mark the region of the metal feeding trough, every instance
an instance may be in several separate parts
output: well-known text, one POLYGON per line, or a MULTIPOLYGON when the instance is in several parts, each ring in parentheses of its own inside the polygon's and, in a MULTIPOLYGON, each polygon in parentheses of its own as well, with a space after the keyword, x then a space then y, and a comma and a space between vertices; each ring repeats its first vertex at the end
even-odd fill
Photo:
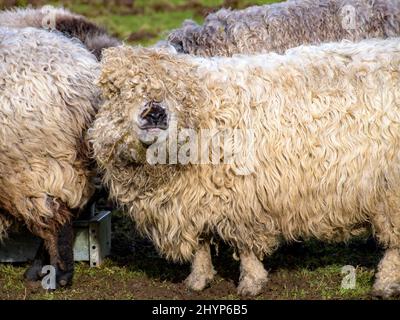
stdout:
MULTIPOLYGON (((74 261, 88 261, 91 267, 96 267, 100 265, 105 257, 110 254, 111 246, 111 211, 99 211, 91 210, 93 212, 87 220, 82 219, 74 221, 74 231, 75 235, 74 244, 74 261)), ((27 232, 21 232, 23 233, 13 234, 0 245, 0 262, 15 263, 33 260, 40 245, 40 239, 27 232)))
POLYGON ((74 222, 75 237, 74 244, 74 261, 89 261, 91 267, 96 267, 100 265, 105 257, 110 254, 111 248, 111 211, 100 211, 88 220, 78 220, 74 222))

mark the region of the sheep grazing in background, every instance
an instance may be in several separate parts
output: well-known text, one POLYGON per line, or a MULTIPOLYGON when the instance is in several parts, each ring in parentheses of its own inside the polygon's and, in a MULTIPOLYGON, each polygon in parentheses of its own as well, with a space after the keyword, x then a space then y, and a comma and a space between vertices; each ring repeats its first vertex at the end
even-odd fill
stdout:
POLYGON ((181 28, 171 32, 167 40, 180 52, 204 56, 229 56, 239 53, 243 54, 275 52, 281 53, 290 48, 305 44, 315 44, 346 39, 354 41, 370 38, 375 38, 391 37, 400 35, 400 1, 396 0, 290 0, 285 2, 259 6, 254 6, 241 10, 222 9, 207 16, 203 26, 189 20, 184 22, 181 28))
POLYGON ((121 44, 119 40, 109 35, 106 30, 89 21, 86 17, 72 13, 66 9, 60 8, 54 8, 50 6, 46 6, 40 9, 19 9, 4 11, 0 12, 0 26, 5 27, 21 28, 30 27, 40 28, 50 30, 57 30, 67 37, 79 39, 86 47, 90 51, 100 60, 102 49, 117 46, 121 44))
POLYGON ((124 207, 135 221, 138 229, 151 238, 161 253, 174 261, 192 261, 192 272, 185 282, 191 289, 200 290, 207 286, 214 276, 209 247, 210 240, 215 234, 234 248, 242 261, 238 293, 256 296, 267 282, 267 273, 260 260, 274 251, 281 242, 315 238, 328 241, 344 241, 365 231, 371 231, 386 250, 377 274, 375 293, 386 297, 400 293, 400 105, 400 39, 386 40, 366 40, 356 44, 345 42, 295 48, 282 55, 275 54, 222 58, 203 58, 175 53, 174 49, 156 48, 151 49, 122 47, 105 50, 99 82, 106 100, 88 133, 96 160, 104 174, 104 181, 113 197, 124 207), (240 131, 235 139, 215 139, 219 133, 229 133, 233 128, 240 131), (212 163, 200 159, 196 154, 211 156, 224 149, 212 163), (214 129, 214 134, 206 135, 202 144, 193 135, 200 132, 202 139, 205 129, 214 129))
MULTIPOLYGON (((70 283, 73 273, 73 254, 72 247, 73 235, 71 220, 87 202, 93 191, 87 145, 84 139, 85 132, 96 112, 99 101, 99 91, 94 83, 99 71, 98 59, 79 43, 58 34, 32 28, 17 29, 9 28, 0 28, 0 117, 0 237, 6 236, 7 230, 13 220, 26 225, 31 232, 44 240, 44 244, 49 254, 50 262, 56 268, 58 285, 64 286, 70 283)), ((41 267, 35 264, 26 273, 27 280, 39 280, 41 267)))

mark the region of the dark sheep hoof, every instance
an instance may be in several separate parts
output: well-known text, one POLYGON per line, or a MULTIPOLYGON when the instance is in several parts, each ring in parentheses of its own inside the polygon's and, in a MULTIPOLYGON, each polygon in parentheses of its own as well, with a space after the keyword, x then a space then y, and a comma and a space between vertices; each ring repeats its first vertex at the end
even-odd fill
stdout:
MULTIPOLYGON (((35 260, 32 265, 28 268, 24 274, 24 278, 28 283, 32 283, 40 281, 47 275, 42 273, 42 269, 44 266, 41 261, 35 260)), ((67 287, 72 284, 73 274, 73 270, 63 271, 56 267, 56 287, 55 289, 67 287)), ((50 290, 52 289, 47 289, 50 290)))
POLYGON ((72 285, 73 273, 74 273, 73 270, 65 271, 57 270, 57 277, 56 275, 57 283, 57 288, 67 287, 72 285))
POLYGON ((43 276, 42 273, 43 264, 42 261, 38 260, 35 260, 29 268, 25 271, 24 276, 25 281, 34 282, 41 280, 43 276))

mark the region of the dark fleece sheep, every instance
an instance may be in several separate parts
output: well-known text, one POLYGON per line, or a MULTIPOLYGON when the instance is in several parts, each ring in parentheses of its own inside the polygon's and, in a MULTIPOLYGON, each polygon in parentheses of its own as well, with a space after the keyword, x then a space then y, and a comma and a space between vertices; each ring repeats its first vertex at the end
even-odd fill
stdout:
POLYGON ((50 30, 57 30, 67 37, 79 39, 86 47, 90 51, 100 60, 101 54, 102 49, 117 46, 121 44, 119 40, 109 35, 105 29, 89 21, 86 17, 72 13, 66 9, 60 8, 54 8, 50 6, 46 6, 40 9, 18 9, 0 12, 0 26, 6 27, 21 28, 29 27, 42 28, 50 30))
POLYGON ((400 35, 400 0, 293 0, 285 2, 259 6, 254 6, 241 10, 222 9, 208 16, 203 25, 199 25, 192 21, 185 21, 182 27, 171 32, 167 41, 174 46, 178 52, 193 54, 203 56, 230 56, 234 54, 244 54, 274 52, 282 53, 288 49, 305 44, 317 44, 322 42, 339 41, 345 39, 356 41, 364 39, 378 37, 383 38, 400 35))

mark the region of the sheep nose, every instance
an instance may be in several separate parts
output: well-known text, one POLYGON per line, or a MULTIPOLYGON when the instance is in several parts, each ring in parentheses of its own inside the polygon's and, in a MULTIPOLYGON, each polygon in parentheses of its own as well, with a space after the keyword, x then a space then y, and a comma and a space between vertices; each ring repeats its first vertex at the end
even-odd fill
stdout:
POLYGON ((156 102, 151 102, 146 105, 139 118, 140 128, 143 129, 159 128, 160 129, 167 129, 168 125, 168 118, 167 113, 164 107, 160 104, 156 102))

